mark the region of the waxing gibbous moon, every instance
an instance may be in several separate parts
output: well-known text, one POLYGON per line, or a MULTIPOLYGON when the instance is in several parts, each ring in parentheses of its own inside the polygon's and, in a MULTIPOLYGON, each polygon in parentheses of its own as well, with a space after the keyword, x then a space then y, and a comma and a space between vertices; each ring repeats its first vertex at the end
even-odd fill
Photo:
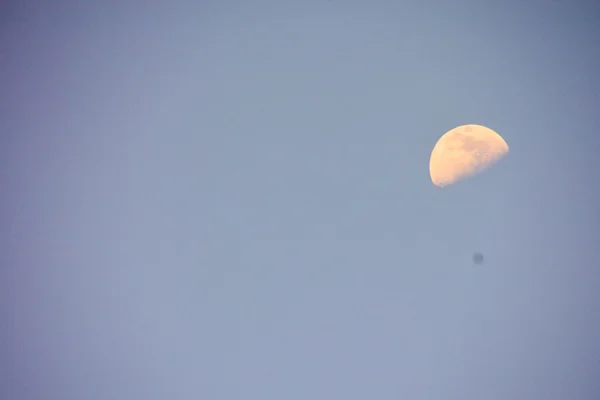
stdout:
POLYGON ((432 182, 439 187, 447 186, 481 173, 502 159, 509 151, 508 145, 500 135, 485 126, 471 124, 457 127, 444 134, 437 142, 431 154, 429 169, 432 182))

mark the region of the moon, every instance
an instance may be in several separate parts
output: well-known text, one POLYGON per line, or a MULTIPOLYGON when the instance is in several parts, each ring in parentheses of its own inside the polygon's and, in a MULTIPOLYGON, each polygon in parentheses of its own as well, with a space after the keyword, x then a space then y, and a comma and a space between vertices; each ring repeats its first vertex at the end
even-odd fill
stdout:
POLYGON ((509 151, 509 147, 503 138, 497 133, 491 129, 480 125, 470 124, 456 127, 443 135, 436 144, 431 154, 429 167, 431 179, 434 185, 441 187, 448 186, 483 172, 506 156, 509 151))

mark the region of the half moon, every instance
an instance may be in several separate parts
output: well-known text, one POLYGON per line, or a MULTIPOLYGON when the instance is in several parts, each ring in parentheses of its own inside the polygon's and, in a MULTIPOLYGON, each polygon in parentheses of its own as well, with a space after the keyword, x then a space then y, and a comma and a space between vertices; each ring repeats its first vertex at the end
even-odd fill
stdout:
POLYGON ((442 187, 450 185, 483 172, 503 158, 509 151, 509 147, 501 136, 489 128, 479 125, 470 124, 457 127, 444 134, 437 142, 431 154, 429 169, 432 182, 437 186, 442 187))

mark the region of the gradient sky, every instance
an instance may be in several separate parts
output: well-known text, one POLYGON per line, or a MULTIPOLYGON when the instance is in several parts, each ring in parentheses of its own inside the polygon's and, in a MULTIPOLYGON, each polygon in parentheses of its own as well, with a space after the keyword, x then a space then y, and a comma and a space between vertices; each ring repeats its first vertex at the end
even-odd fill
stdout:
POLYGON ((306 400, 359 399, 596 400, 600 392, 600 296, 600 191, 596 175, 600 168, 600 8, 583 1, 450 1, 156 2, 122 1, 3 2, 0 11, 0 118, 2 199, 0 265, 0 398, 20 400, 306 400), (431 184, 428 168, 430 152, 441 134, 467 122, 485 125, 499 132, 512 148, 508 157, 484 175, 441 190, 431 184), (478 250, 485 255, 485 264, 475 265, 470 257, 478 250))

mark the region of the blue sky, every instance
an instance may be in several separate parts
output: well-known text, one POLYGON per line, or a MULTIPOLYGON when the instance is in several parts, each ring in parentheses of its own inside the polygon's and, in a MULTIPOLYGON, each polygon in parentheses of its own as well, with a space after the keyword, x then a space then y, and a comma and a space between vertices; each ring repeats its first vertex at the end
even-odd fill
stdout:
POLYGON ((600 367, 600 260, 597 249, 600 195, 597 182, 600 116, 600 9, 585 2, 523 2, 297 2, 212 3, 74 2, 46 5, 23 2, 2 6, 0 61, 3 201, 2 211, 0 393, 12 399, 204 399, 208 400, 333 399, 597 399, 600 367), (512 152, 488 173, 442 190, 430 184, 428 158, 440 135, 467 122, 486 125, 505 137, 512 152), (477 266, 470 259, 476 250, 485 254, 485 263, 477 266))

